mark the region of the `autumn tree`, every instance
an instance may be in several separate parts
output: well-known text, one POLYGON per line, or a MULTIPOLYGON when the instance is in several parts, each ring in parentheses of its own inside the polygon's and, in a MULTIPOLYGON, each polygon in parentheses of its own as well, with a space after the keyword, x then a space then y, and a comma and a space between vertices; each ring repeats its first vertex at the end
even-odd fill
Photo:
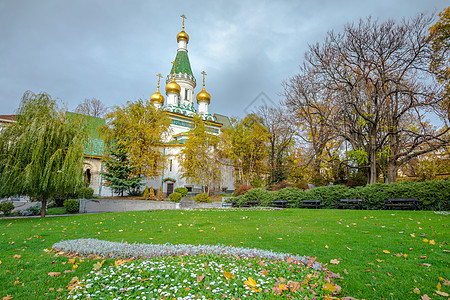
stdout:
POLYGON ((86 99, 76 107, 75 112, 81 114, 91 116, 93 117, 104 118, 107 113, 108 109, 104 104, 103 102, 98 99, 94 98, 90 98, 92 99, 86 99))
POLYGON ((132 102, 128 102, 124 105, 120 107, 115 107, 112 112, 106 116, 106 121, 107 125, 102 129, 105 137, 105 143, 108 145, 119 144, 121 149, 127 153, 127 159, 134 168, 132 174, 137 176, 148 177, 153 177, 159 175, 164 166, 165 160, 162 148, 163 143, 167 140, 169 132, 169 119, 163 110, 155 108, 148 100, 139 100, 132 102))
POLYGON ((55 100, 45 93, 35 94, 29 91, 23 95, 17 114, 17 121, 0 130, 0 197, 6 197, 16 195, 25 195, 40 200, 42 204, 41 217, 45 217, 47 199, 56 194, 74 193, 83 183, 83 170, 84 148, 88 140, 83 119, 79 118, 67 118, 65 113, 59 109, 55 100))
POLYGON ((268 180, 270 185, 280 182, 287 179, 287 164, 289 155, 295 142, 295 132, 294 123, 285 109, 278 107, 269 107, 266 105, 258 108, 256 113, 259 118, 262 125, 266 127, 267 131, 268 145, 268 169, 269 175, 268 180))
MULTIPOLYGON (((449 142, 443 139, 449 127, 435 128, 427 121, 427 117, 440 109, 442 102, 442 90, 430 82, 431 75, 428 68, 430 52, 427 31, 432 18, 424 15, 420 15, 415 18, 397 23, 392 20, 380 23, 369 18, 358 23, 346 25, 343 33, 338 34, 330 32, 322 45, 318 44, 311 46, 305 57, 305 62, 300 75, 314 77, 317 84, 317 90, 327 98, 329 107, 333 107, 333 118, 329 121, 330 128, 350 145, 365 161, 363 166, 367 168, 368 184, 375 183, 378 176, 377 170, 380 154, 386 157, 388 183, 394 181, 399 167, 418 155, 433 151, 449 142)), ((308 102, 304 104, 313 108, 308 102)))
POLYGON ((432 58, 430 66, 431 69, 436 75, 437 80, 444 86, 445 92, 443 105, 447 112, 448 119, 450 120, 450 6, 439 13, 439 20, 429 29, 430 33, 430 38, 432 49, 432 58))
POLYGON ((264 175, 266 171, 268 152, 267 146, 269 141, 267 128, 261 124, 260 118, 254 114, 250 114, 242 120, 232 120, 231 127, 223 130, 221 148, 221 154, 235 169, 236 175, 235 175, 237 183, 249 185, 253 182, 254 184, 259 183, 263 180, 264 175))
POLYGON ((220 182, 221 176, 221 166, 218 159, 218 154, 217 147, 219 140, 218 136, 214 135, 205 123, 200 116, 195 115, 193 118, 193 128, 189 131, 187 139, 179 154, 179 163, 181 170, 181 177, 186 179, 191 182, 202 186, 204 192, 210 193, 211 189, 220 182))

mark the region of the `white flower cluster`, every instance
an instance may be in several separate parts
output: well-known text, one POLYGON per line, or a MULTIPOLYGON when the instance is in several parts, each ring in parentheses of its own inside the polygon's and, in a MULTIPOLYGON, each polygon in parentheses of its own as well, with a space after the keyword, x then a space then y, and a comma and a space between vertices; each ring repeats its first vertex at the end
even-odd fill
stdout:
POLYGON ((450 215, 450 211, 434 211, 435 214, 448 215, 450 215))
MULTIPOLYGON (((200 245, 180 244, 176 245, 170 244, 140 244, 136 243, 132 244, 106 241, 95 239, 78 239, 76 240, 69 240, 58 242, 53 245, 54 250, 73 253, 77 252, 81 255, 88 255, 92 254, 102 256, 108 256, 112 258, 129 258, 133 257, 137 258, 142 257, 193 255, 209 254, 218 255, 234 255, 252 258, 256 257, 268 259, 285 261, 291 258, 302 262, 307 265, 311 258, 309 257, 276 252, 254 248, 246 248, 227 246, 221 244, 217 245, 200 245)), ((318 262, 314 262, 310 267, 316 270, 323 270, 323 265, 318 262)))

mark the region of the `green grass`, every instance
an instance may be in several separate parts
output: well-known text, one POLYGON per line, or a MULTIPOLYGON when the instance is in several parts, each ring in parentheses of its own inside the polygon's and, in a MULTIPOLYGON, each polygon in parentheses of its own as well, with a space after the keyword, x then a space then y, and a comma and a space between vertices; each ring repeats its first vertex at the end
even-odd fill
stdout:
MULTIPOLYGON (((46 253, 43 249, 50 249, 55 242, 68 239, 95 238, 113 241, 148 243, 160 243, 219 244, 259 248, 277 251, 316 256, 318 261, 328 263, 333 259, 340 259, 339 265, 327 264, 330 270, 345 277, 341 285, 345 295, 368 299, 419 299, 419 295, 412 293, 415 287, 420 289, 420 295, 427 294, 434 299, 433 294, 441 277, 449 280, 450 245, 449 216, 438 215, 428 211, 367 211, 345 210, 310 210, 289 209, 280 211, 153 211, 68 216, 51 218, 1 219, 0 252, 0 299, 10 294, 16 299, 28 298, 41 299, 64 297, 67 293, 67 285, 74 276, 81 277, 92 270, 94 262, 87 259, 71 272, 62 273, 67 270, 72 270, 72 265, 67 263, 68 258, 46 253), (48 272, 61 272, 61 276, 49 277, 48 272), (436 241, 435 246, 422 240, 426 239, 436 241), (21 254, 20 258, 13 257, 21 254)), ((442 285, 442 291, 450 293, 450 286, 442 285)), ((113 262, 107 260, 105 264, 113 262)))
POLYGON ((55 207, 53 208, 48 208, 46 214, 49 215, 60 215, 67 214, 67 212, 65 208, 63 207, 55 207))

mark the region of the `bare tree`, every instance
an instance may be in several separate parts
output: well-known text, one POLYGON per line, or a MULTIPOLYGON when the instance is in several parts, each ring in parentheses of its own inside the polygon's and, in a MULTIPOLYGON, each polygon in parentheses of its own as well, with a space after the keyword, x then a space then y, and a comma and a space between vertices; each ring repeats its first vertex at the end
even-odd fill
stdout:
POLYGON ((104 118, 108 111, 108 109, 104 104, 103 102, 95 98, 90 98, 92 99, 86 99, 76 107, 75 112, 81 114, 91 116, 93 117, 104 118))
MULTIPOLYGON (((398 23, 391 21, 379 23, 370 19, 362 20, 357 24, 347 24, 342 34, 329 33, 323 45, 314 44, 306 55, 306 64, 301 70, 304 77, 313 76, 317 85, 315 89, 327 97, 328 103, 333 109, 333 118, 327 121, 327 125, 334 128, 334 132, 350 143, 355 150, 364 155, 369 184, 376 182, 377 176, 377 160, 383 152, 388 159, 388 182, 394 181, 399 167, 413 157, 432 151, 447 144, 446 134, 448 130, 447 126, 437 129, 430 126, 426 118, 441 108, 443 90, 438 85, 430 84, 432 77, 428 68, 431 50, 428 41, 428 29, 433 19, 422 14, 415 18, 398 23)), ((306 102, 306 106, 314 108, 310 103, 306 102)))
POLYGON ((286 162, 289 156, 289 153, 295 141, 295 130, 294 125, 291 121, 285 109, 278 107, 276 108, 265 105, 260 107, 259 107, 256 113, 261 120, 261 124, 265 126, 268 130, 269 162, 269 183, 271 184, 279 182, 287 178, 286 169, 286 162))
POLYGON ((323 89, 318 79, 314 74, 307 71, 307 66, 301 68, 301 74, 298 74, 283 83, 285 99, 283 103, 290 112, 290 119, 295 121, 295 125, 298 130, 297 134, 301 145, 303 155, 306 155, 304 162, 310 171, 310 181, 318 185, 326 184, 327 178, 324 178, 322 171, 328 168, 327 163, 336 158, 335 152, 340 146, 338 135, 335 130, 336 109, 330 105, 330 95, 327 89, 323 89))

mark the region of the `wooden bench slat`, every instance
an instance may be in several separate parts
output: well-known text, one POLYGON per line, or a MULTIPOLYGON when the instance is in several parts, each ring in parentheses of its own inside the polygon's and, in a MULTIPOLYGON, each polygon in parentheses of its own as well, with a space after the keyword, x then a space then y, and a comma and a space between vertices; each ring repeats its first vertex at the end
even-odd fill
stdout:
POLYGON ((418 198, 389 198, 388 200, 384 201, 384 209, 395 207, 399 207, 412 208, 415 210, 419 209, 418 208, 418 204, 419 204, 418 198))

